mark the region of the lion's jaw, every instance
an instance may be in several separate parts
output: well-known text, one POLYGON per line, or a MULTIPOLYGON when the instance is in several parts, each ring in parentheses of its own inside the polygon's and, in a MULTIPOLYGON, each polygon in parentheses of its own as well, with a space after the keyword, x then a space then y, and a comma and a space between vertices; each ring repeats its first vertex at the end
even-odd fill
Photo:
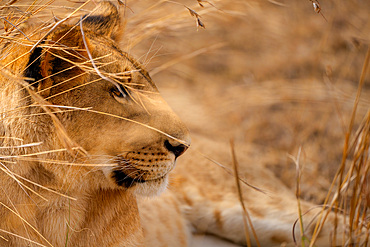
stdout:
POLYGON ((121 157, 117 157, 117 164, 110 169, 108 176, 117 184, 131 190, 136 194, 146 196, 154 196, 164 191, 168 183, 168 173, 175 167, 176 156, 164 149, 159 149, 155 150, 149 146, 145 148, 139 149, 141 151, 132 151, 127 153, 121 157))
MULTIPOLYGON (((118 154, 114 154, 113 158, 105 158, 107 157, 112 157, 100 153, 105 149, 99 149, 99 154, 94 157, 101 157, 96 159, 95 158, 94 163, 107 164, 107 166, 102 166, 102 170, 110 185, 114 188, 125 188, 137 195, 146 196, 156 196, 165 190, 167 186, 169 173, 175 166, 176 160, 180 153, 174 153, 168 146, 167 141, 161 141, 162 138, 150 145, 145 144, 141 144, 139 137, 138 142, 124 147, 121 150, 132 150, 118 154)), ((142 135, 144 140, 148 138, 151 139, 154 133, 145 133, 142 135)), ((187 147, 183 146, 181 151, 179 147, 181 153, 185 151, 187 147)), ((90 151, 93 153, 94 149, 90 151)))

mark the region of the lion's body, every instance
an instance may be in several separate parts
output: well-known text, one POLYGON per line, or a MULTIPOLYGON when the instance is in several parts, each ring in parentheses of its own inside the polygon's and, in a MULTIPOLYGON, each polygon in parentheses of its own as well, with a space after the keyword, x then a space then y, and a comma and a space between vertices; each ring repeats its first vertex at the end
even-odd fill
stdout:
MULTIPOLYGON (((239 198, 235 178, 224 169, 220 167, 210 160, 204 157, 204 155, 218 162, 233 173, 233 161, 229 145, 205 138, 200 135, 192 135, 192 148, 180 158, 177 166, 171 174, 170 184, 166 195, 151 199, 158 203, 150 205, 148 209, 147 201, 139 202, 139 211, 145 223, 148 217, 141 212, 160 210, 166 212, 166 208, 177 208, 180 212, 175 218, 177 222, 188 225, 186 234, 194 233, 199 234, 211 234, 243 246, 247 244, 244 228, 243 217, 243 210, 239 198)), ((254 155, 254 146, 238 143, 236 149, 236 153, 239 169, 239 176, 251 185, 256 186, 264 192, 258 191, 242 183, 243 198, 248 213, 251 218, 260 246, 295 246, 293 238, 293 228, 295 238, 299 246, 301 237, 299 226, 299 217, 297 200, 292 189, 287 188, 269 169, 258 165, 259 158, 254 155)), ((310 239, 316 225, 316 220, 321 211, 321 207, 301 200, 305 235, 310 239)), ((155 238, 167 241, 173 241, 173 235, 168 234, 168 223, 155 225, 153 219, 148 226, 144 224, 144 233, 149 231, 156 232, 156 236, 145 236, 148 246, 162 246, 162 242, 156 242, 155 238)), ((333 234, 334 214, 329 214, 327 221, 316 242, 316 246, 329 246, 333 234)), ((342 236, 345 227, 341 223, 337 229, 338 236, 342 236)), ((249 230, 252 246, 258 246, 253 234, 249 230)), ((189 237, 187 245, 175 245, 178 246, 192 246, 193 240, 189 237)), ((337 215, 338 222, 343 222, 342 215, 337 215)), ((337 240, 337 246, 341 245, 341 239, 337 240)))
MULTIPOLYGON (((116 8, 112 4, 103 3, 93 15, 84 19, 81 25, 60 25, 44 37, 46 32, 36 32, 33 26, 23 30, 34 42, 19 38, 19 44, 11 42, 2 47, 0 83, 0 189, 0 246, 22 246, 42 244, 48 246, 190 246, 192 231, 212 233, 240 244, 246 244, 243 222, 243 214, 233 176, 198 154, 205 150, 207 155, 232 169, 229 147, 203 138, 195 139, 196 146, 179 163, 169 179, 169 189, 156 198, 145 199, 137 194, 155 196, 167 187, 168 173, 174 168, 176 158, 184 152, 189 144, 188 131, 160 96, 153 82, 139 63, 118 48, 119 18, 116 8), (42 37, 43 41, 32 51, 31 46, 42 37)), ((296 199, 292 191, 288 189, 266 169, 253 162, 253 150, 245 149, 237 151, 241 177, 245 177, 248 182, 266 191, 266 195, 243 185, 244 199, 262 247, 292 243, 292 227, 298 216, 296 199)), ((302 212, 309 212, 304 217, 306 235, 311 235, 314 226, 310 222, 320 209, 308 210, 314 206, 302 201, 302 212)), ((327 243, 333 227, 325 227, 318 240, 327 243)), ((299 238, 299 228, 295 226, 295 235, 299 238)), ((343 231, 343 227, 338 227, 338 234, 343 231)), ((252 243, 256 245, 256 241, 252 236, 252 243)))

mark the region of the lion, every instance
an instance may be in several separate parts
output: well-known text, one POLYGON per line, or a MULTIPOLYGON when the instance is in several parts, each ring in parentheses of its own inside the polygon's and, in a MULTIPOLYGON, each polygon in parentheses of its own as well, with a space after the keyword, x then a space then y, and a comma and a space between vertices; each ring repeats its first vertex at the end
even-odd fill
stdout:
POLYGON ((0 246, 143 246, 143 239, 136 199, 137 195, 157 195, 167 187, 169 172, 174 168, 176 159, 189 148, 190 140, 188 130, 159 94, 155 84, 140 63, 118 48, 121 28, 119 11, 112 3, 102 2, 92 14, 85 16, 76 24, 57 23, 50 31, 39 31, 35 26, 22 27, 25 37, 18 37, 18 43, 7 42, 2 48, 2 70, 0 82, 1 98, 0 149, 1 163, 0 186, 2 190, 0 197, 0 246))
MULTIPOLYGON (((16 42, 8 42, 1 47, 0 108, 0 162, 1 166, 0 181, 2 191, 0 198, 0 246, 188 246, 193 244, 192 233, 206 233, 215 235, 238 244, 247 245, 243 219, 243 211, 235 184, 235 178, 231 175, 233 162, 227 145, 192 134, 192 149, 187 151, 190 145, 189 131, 160 95, 153 81, 140 63, 119 48, 122 26, 118 9, 111 2, 102 2, 93 12, 73 24, 56 23, 47 30, 33 26, 24 26, 16 42), (213 158, 206 159, 200 154, 205 151, 213 158), (218 167, 215 163, 222 164, 223 168, 218 167)), ((250 241, 253 246, 266 246, 295 245, 293 235, 299 244, 302 238, 298 221, 299 216, 296 195, 267 169, 257 165, 252 146, 245 145, 237 150, 241 179, 262 189, 243 186, 244 201, 258 239, 250 232, 250 241)), ((321 207, 301 201, 303 235, 308 238, 313 234, 321 207)), ((317 246, 328 246, 334 231, 333 223, 337 217, 340 223, 344 216, 329 213, 327 221, 316 242, 317 246)), ((346 226, 338 225, 336 230, 338 237, 346 230, 346 226)), ((339 238, 332 245, 341 245, 339 238)))

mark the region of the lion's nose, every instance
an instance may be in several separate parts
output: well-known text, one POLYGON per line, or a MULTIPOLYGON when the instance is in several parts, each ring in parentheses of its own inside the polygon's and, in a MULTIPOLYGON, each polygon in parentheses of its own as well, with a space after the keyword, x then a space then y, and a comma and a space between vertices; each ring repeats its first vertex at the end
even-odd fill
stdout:
POLYGON ((176 158, 183 154, 188 148, 188 146, 183 144, 176 145, 172 145, 168 140, 165 140, 164 144, 167 149, 168 150, 174 154, 176 158))

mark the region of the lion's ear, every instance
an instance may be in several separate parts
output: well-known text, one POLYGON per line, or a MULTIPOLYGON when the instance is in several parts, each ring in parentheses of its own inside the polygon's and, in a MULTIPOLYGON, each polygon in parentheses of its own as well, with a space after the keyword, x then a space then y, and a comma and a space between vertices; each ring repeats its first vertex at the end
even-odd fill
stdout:
POLYGON ((102 35, 109 37, 113 39, 117 39, 120 35, 122 30, 119 12, 118 13, 117 7, 113 4, 109 2, 104 1, 99 4, 92 12, 90 15, 88 15, 83 18, 83 24, 84 28, 92 30, 96 33, 102 35))
POLYGON ((88 56, 84 50, 83 52, 84 47, 81 34, 79 30, 73 30, 68 26, 64 26, 50 35, 37 47, 31 52, 28 64, 23 75, 27 78, 30 78, 30 83, 41 96, 45 97, 49 96, 54 85, 61 85, 66 74, 69 77, 75 77, 82 72, 82 71, 78 65, 88 60, 88 56))

